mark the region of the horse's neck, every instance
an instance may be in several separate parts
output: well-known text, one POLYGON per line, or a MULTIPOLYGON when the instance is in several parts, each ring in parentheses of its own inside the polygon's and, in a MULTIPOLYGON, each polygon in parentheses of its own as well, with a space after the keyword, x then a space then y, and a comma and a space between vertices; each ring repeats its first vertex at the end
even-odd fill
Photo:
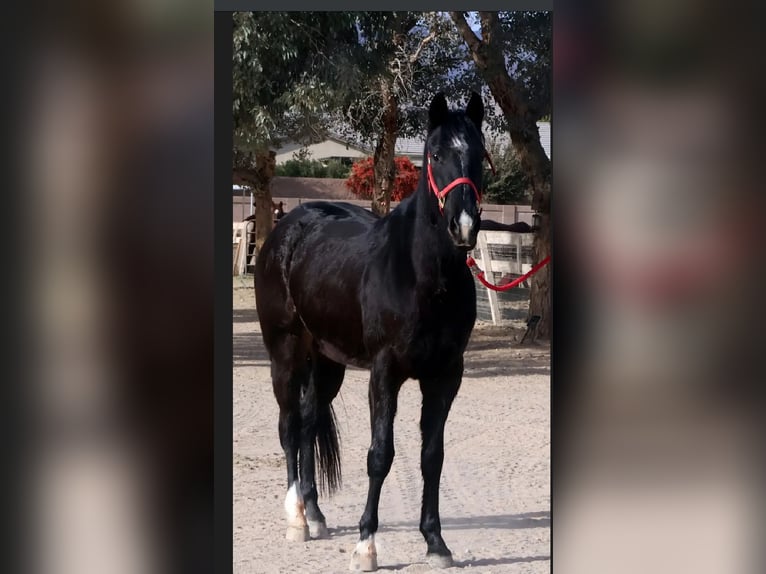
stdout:
POLYGON ((427 185, 422 180, 409 207, 414 212, 414 222, 411 246, 412 261, 415 269, 416 281, 422 288, 428 291, 439 291, 445 287, 447 278, 465 258, 454 247, 447 234, 446 225, 440 212, 435 197, 430 197, 427 185))

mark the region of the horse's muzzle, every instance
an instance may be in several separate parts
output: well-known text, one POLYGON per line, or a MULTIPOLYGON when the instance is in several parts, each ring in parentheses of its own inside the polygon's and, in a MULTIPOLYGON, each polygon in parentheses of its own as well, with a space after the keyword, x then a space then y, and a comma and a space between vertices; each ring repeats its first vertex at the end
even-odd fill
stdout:
POLYGON ((462 211, 460 215, 450 220, 448 227, 449 234, 458 249, 463 249, 467 251, 472 250, 476 244, 479 227, 479 223, 478 218, 474 218, 467 214, 466 211, 462 211))

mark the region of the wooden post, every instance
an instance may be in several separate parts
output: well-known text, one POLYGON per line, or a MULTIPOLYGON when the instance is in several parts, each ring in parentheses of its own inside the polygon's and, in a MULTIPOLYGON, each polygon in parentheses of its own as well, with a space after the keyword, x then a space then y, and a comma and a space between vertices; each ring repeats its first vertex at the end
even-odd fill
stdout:
POLYGON ((246 273, 247 253, 248 249, 247 232, 246 234, 247 228, 245 223, 241 230, 241 246, 240 250, 239 271, 239 275, 243 275, 246 273))
MULTIPOLYGON (((249 250, 251 244, 255 244, 255 221, 248 221, 243 232, 245 239, 245 253, 249 250)), ((245 266, 244 271, 246 272, 248 266, 254 266, 255 263, 256 251, 254 248, 252 255, 248 258, 246 257, 245 266)))
MULTIPOLYGON (((477 246, 481 254, 482 266, 486 279, 490 282, 494 282, 491 259, 485 232, 479 231, 477 239, 477 246)), ((500 312, 497 294, 494 290, 486 288, 488 295, 491 317, 493 325, 497 325, 500 320, 500 312)))
POLYGON ((244 274, 247 254, 247 247, 246 222, 235 222, 233 225, 233 245, 236 245, 236 249, 233 255, 233 275, 240 275, 244 274))
POLYGON ((233 275, 236 276, 238 271, 238 264, 240 251, 242 247, 242 242, 241 237, 237 237, 237 230, 235 225, 233 232, 233 275))

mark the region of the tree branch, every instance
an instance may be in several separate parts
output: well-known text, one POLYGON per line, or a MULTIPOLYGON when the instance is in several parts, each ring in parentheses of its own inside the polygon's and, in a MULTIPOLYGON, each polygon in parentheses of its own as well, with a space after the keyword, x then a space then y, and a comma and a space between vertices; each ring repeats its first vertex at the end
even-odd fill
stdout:
POLYGON ((399 29, 402 34, 407 34, 418 23, 419 17, 411 16, 399 22, 399 29))
POLYGON ((474 56, 474 60, 478 56, 484 45, 483 41, 478 38, 468 24, 462 12, 458 11, 451 11, 450 15, 458 30, 474 56))
POLYGON ((479 12, 483 40, 485 45, 490 45, 497 29, 498 25, 497 12, 479 12))
POLYGON ((242 168, 234 168, 233 173, 233 184, 238 185, 254 188, 257 186, 256 183, 257 179, 254 173, 254 170, 242 168))
POLYGON ((419 57, 422 50, 425 46, 436 38, 436 34, 433 30, 428 36, 422 39, 419 45, 414 53, 410 55, 409 60, 410 64, 416 63, 419 57))

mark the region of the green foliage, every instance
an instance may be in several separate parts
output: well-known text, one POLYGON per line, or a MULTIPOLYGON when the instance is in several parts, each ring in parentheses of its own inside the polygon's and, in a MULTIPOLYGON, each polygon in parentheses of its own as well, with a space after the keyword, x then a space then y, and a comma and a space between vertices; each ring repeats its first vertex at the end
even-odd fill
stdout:
POLYGON ((285 163, 276 167, 276 176, 297 177, 324 177, 324 167, 321 162, 314 160, 305 160, 293 159, 285 162, 285 163))
MULTIPOLYGON (((464 104, 472 89, 485 95, 487 127, 508 131, 507 121, 491 104, 491 97, 449 15, 436 12, 238 12, 234 14, 233 101, 235 148, 242 151, 272 147, 285 139, 306 142, 324 137, 328 128, 341 135, 361 138, 357 143, 374 143, 383 132, 381 82, 391 86, 399 107, 399 136, 421 135, 426 128, 426 109, 435 92, 441 89, 447 93, 453 105, 464 104)), ((524 85, 529 94, 529 111, 537 120, 550 115, 551 37, 551 12, 501 12, 493 44, 501 46, 512 77, 524 85)), ((479 22, 474 11, 468 21, 479 22)))
MULTIPOLYGON (((527 91, 529 107, 528 111, 536 121, 551 117, 552 49, 552 12, 497 12, 498 25, 492 37, 492 45, 502 49, 502 56, 512 79, 522 84, 527 91)), ((425 15, 425 21, 430 30, 437 33, 437 39, 424 53, 423 65, 433 71, 415 78, 416 83, 424 84, 413 89, 414 94, 424 94, 424 87, 441 85, 447 94, 453 93, 465 97, 464 104, 473 90, 483 95, 485 100, 485 121, 487 126, 497 131, 505 132, 509 130, 508 121, 494 105, 487 85, 473 62, 468 49, 449 15, 441 11, 425 15)), ((479 23, 481 13, 466 12, 467 20, 481 40, 482 34, 479 23)), ((426 110, 428 102, 420 99, 418 106, 426 110)))
MULTIPOLYGON (((412 108, 413 76, 426 70, 409 59, 430 30, 423 23, 423 13, 407 12, 239 12, 234 14, 233 103, 235 147, 245 150, 274 146, 281 138, 304 142, 319 137, 329 127, 345 135, 360 135, 364 142, 374 142, 382 131, 381 113, 383 108, 380 86, 383 81, 391 85, 404 112, 412 108)), ((404 116, 399 126, 403 136, 424 129, 423 125, 414 126, 404 116)), ((431 83, 422 99, 432 96, 435 88, 431 83)))
POLYGON ((238 12, 233 15, 234 22, 233 45, 233 111, 236 147, 248 149, 270 146, 280 137, 303 139, 315 133, 321 116, 333 99, 333 91, 340 83, 345 70, 350 65, 357 38, 354 13, 337 12, 238 12))
POLYGON ((552 48, 552 12, 499 12, 498 17, 504 54, 509 65, 511 77, 523 84, 526 89, 530 108, 538 120, 551 115, 552 48))
POLYGON ((341 162, 337 160, 330 160, 324 163, 318 160, 314 160, 303 158, 295 158, 287 161, 283 164, 276 167, 276 176, 295 177, 333 178, 346 179, 351 169, 341 162))
POLYGON ((389 91, 397 102, 398 112, 397 135, 405 137, 419 135, 425 130, 421 102, 428 102, 440 87, 439 76, 448 72, 445 68, 425 65, 425 56, 434 42, 426 22, 427 12, 357 12, 357 24, 360 34, 360 42, 356 54, 357 70, 353 73, 349 72, 343 89, 337 93, 337 107, 333 122, 333 131, 347 138, 373 147, 387 127, 382 123, 385 107, 384 92, 389 91))
POLYGON ((501 204, 530 204, 531 198, 529 181, 524 173, 516 156, 510 145, 501 150, 496 146, 491 146, 490 152, 497 175, 493 175, 489 167, 485 167, 483 178, 484 188, 483 199, 486 203, 501 204))
POLYGON ((327 162, 326 167, 326 177, 330 178, 334 178, 343 179, 347 178, 350 172, 350 166, 345 165, 340 161, 332 159, 327 162))

